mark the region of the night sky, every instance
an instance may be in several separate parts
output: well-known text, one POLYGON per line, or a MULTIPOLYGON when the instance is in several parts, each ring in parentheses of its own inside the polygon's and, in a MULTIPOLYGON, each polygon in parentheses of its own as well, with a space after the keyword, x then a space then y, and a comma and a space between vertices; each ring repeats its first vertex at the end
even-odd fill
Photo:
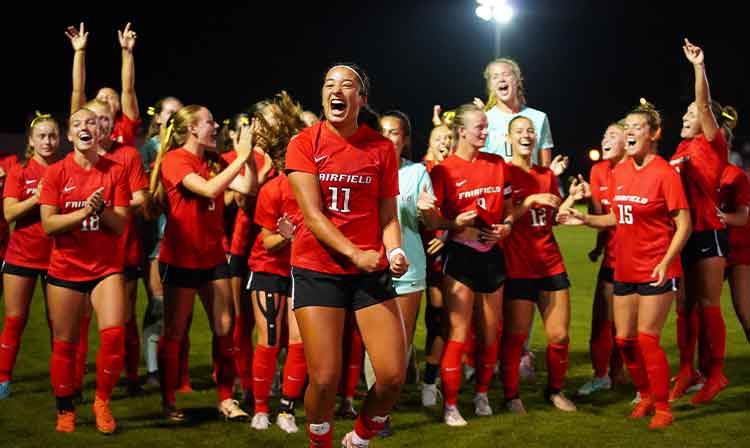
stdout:
MULTIPOLYGON (((369 72, 373 86, 370 101, 377 111, 399 108, 411 116, 417 135, 416 153, 422 153, 434 103, 451 109, 475 96, 485 97, 483 68, 494 57, 494 26, 474 16, 475 0, 433 1, 267 2, 202 3, 188 6, 188 2, 97 2, 48 7, 41 2, 25 2, 20 12, 5 13, 3 87, 1 133, 23 133, 27 115, 36 109, 65 118, 69 105, 72 48, 63 33, 67 25, 85 21, 89 30, 87 94, 92 97, 101 85, 119 88, 120 53, 115 31, 130 20, 138 34, 136 49, 136 88, 142 113, 161 96, 174 95, 186 103, 205 104, 220 120, 284 88, 309 110, 319 111, 321 82, 326 66, 335 61, 356 61, 369 72)), ((662 111, 665 122, 662 154, 671 154, 678 142, 681 117, 693 94, 692 68, 682 54, 681 41, 686 36, 704 49, 712 96, 721 103, 734 105, 741 115, 736 135, 750 137, 750 78, 748 22, 732 2, 683 2, 678 9, 672 2, 641 1, 511 0, 517 12, 512 22, 502 29, 502 55, 516 59, 522 68, 529 105, 548 113, 556 149, 573 157, 576 169, 588 172, 587 149, 598 146, 604 128, 646 97, 662 111)))

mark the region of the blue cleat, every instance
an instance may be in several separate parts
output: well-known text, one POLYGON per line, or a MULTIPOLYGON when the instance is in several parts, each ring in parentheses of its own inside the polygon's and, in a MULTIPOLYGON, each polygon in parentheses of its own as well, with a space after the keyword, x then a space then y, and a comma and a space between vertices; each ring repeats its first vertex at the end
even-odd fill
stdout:
POLYGON ((0 400, 6 399, 10 396, 11 388, 11 384, 9 380, 8 381, 0 382, 0 400))

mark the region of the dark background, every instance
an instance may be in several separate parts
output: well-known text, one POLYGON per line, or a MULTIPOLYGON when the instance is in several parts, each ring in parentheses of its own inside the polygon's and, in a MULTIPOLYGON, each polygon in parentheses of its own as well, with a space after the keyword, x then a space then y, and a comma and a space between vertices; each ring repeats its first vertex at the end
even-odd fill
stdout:
MULTIPOLYGON (((433 103, 450 109, 477 96, 485 97, 483 68, 494 56, 494 25, 474 16, 475 0, 433 1, 326 2, 197 2, 65 2, 65 6, 27 2, 4 14, 2 84, 5 88, 0 125, 2 152, 20 151, 6 134, 23 134, 28 115, 36 109, 65 118, 69 105, 72 48, 63 33, 66 26, 84 20, 89 31, 87 93, 92 98, 100 86, 120 87, 120 53, 115 31, 130 20, 138 34, 136 49, 136 88, 144 121, 147 107, 165 95, 208 106, 219 120, 285 88, 308 109, 319 112, 320 90, 325 68, 334 61, 356 61, 370 73, 373 86, 370 102, 379 111, 398 107, 410 115, 417 133, 416 154, 424 153, 433 103)), ((502 31, 502 55, 516 59, 522 67, 529 105, 548 113, 556 150, 572 156, 574 171, 588 171, 587 149, 597 147, 606 124, 623 116, 643 96, 661 109, 665 122, 662 153, 669 156, 678 142, 682 116, 693 95, 693 72, 680 47, 685 36, 704 49, 712 96, 723 104, 735 105, 740 114, 737 149, 749 134, 750 100, 747 22, 734 2, 674 2, 551 0, 511 0, 517 15, 502 31)))

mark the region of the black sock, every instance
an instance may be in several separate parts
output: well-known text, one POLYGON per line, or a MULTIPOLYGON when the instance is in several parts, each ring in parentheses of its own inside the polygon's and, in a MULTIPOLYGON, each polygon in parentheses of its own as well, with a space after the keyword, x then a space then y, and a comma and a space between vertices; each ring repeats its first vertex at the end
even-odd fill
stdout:
POLYGON ((440 366, 437 364, 426 363, 425 371, 424 376, 424 384, 435 384, 438 375, 440 371, 440 366))
POLYGON ((61 397, 56 397, 56 405, 58 412, 68 411, 69 412, 74 412, 74 400, 73 402, 74 397, 72 394, 71 396, 61 397))
POLYGON ((284 396, 282 396, 280 400, 279 408, 278 409, 279 413, 285 413, 289 414, 294 415, 294 410, 295 400, 284 396))

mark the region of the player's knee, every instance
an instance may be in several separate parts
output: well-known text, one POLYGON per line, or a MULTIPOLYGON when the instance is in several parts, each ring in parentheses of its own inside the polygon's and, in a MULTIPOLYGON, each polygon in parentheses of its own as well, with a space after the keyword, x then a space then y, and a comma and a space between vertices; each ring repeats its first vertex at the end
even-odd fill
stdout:
POLYGON ((549 332, 547 339, 550 344, 569 344, 569 337, 568 333, 566 329, 557 329, 549 332))

